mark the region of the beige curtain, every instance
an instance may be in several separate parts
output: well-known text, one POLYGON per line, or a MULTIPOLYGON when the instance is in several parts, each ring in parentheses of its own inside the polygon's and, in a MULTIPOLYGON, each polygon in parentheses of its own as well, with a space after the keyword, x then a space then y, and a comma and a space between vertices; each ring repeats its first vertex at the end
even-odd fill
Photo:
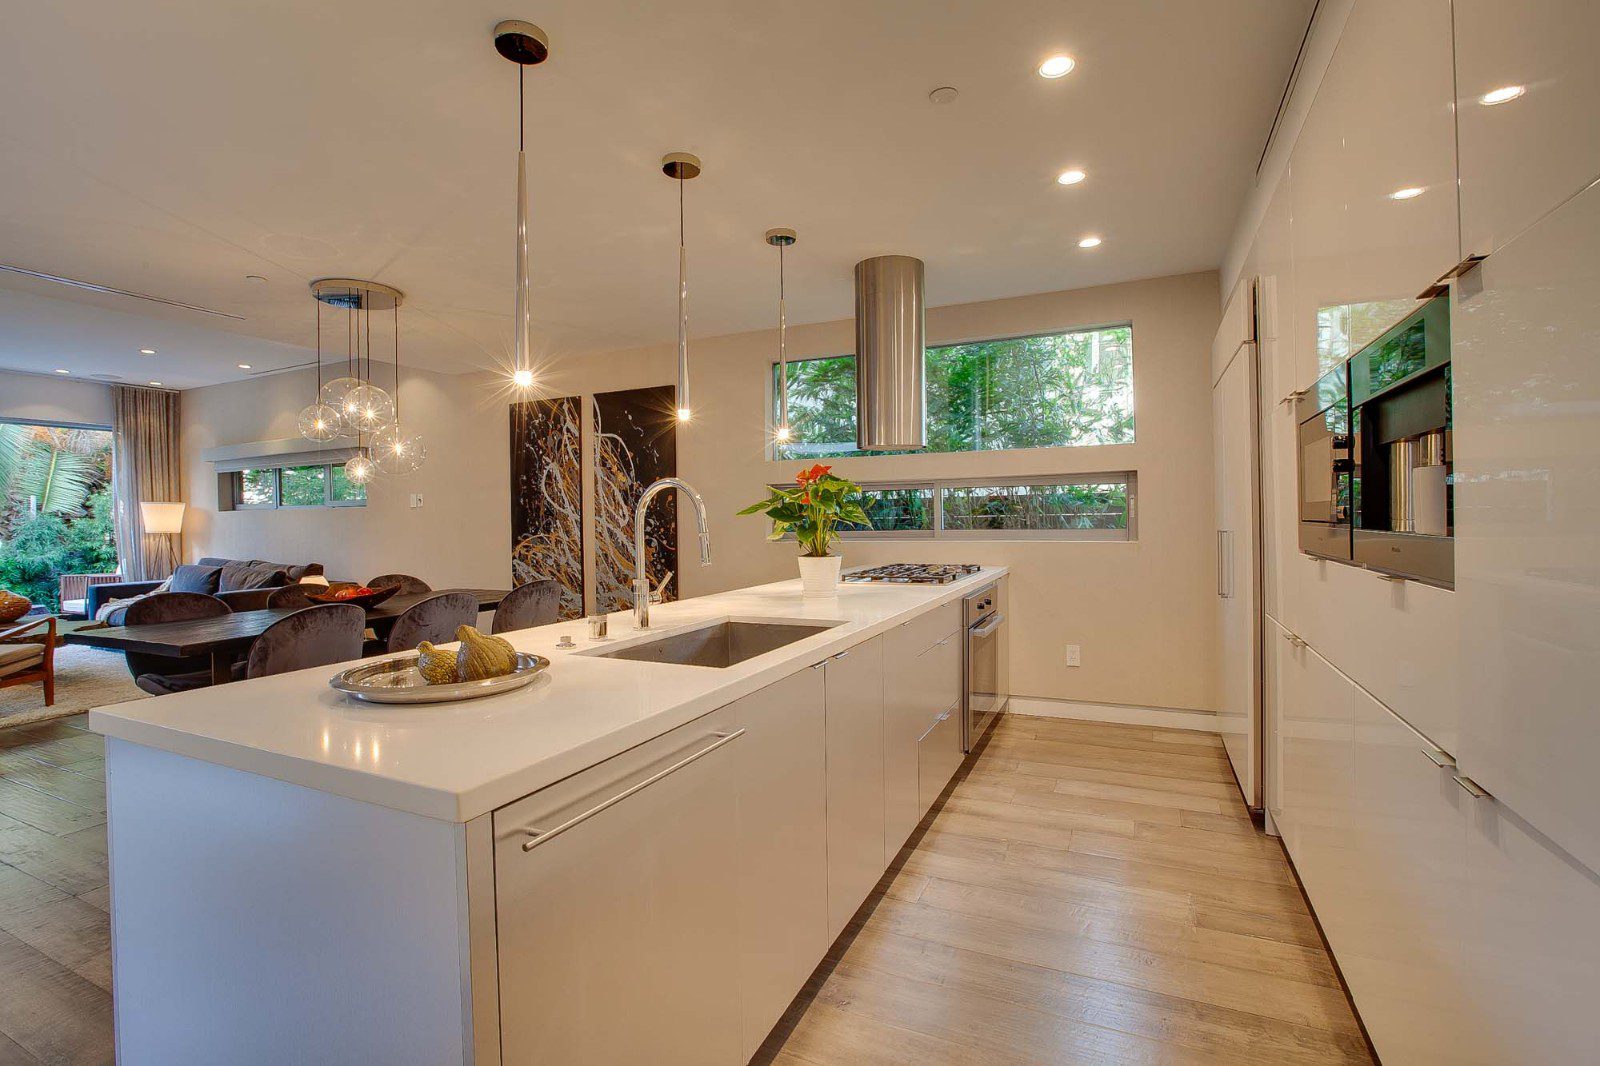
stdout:
POLYGON ((182 502, 179 393, 120 385, 113 386, 114 422, 113 464, 115 499, 115 528, 120 570, 127 580, 155 580, 169 576, 181 558, 179 535, 148 535, 143 530, 140 501, 182 502))

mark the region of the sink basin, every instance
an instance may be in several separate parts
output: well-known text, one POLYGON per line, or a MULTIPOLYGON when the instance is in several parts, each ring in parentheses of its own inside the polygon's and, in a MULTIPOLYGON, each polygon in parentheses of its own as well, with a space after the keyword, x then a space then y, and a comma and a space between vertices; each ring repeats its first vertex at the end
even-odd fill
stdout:
POLYGON ((756 621, 729 620, 607 651, 590 653, 600 657, 716 668, 725 668, 825 631, 839 623, 756 621))

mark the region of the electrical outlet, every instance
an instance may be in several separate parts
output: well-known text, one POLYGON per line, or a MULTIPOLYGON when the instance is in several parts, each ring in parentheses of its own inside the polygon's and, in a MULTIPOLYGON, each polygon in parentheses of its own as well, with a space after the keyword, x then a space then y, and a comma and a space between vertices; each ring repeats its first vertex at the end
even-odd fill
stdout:
POLYGON ((409 506, 413 509, 421 508, 423 505, 423 495, 420 493, 412 493, 409 498, 409 506))
POLYGON ((1070 644, 1066 646, 1065 662, 1068 667, 1081 667, 1081 646, 1076 644, 1070 644))

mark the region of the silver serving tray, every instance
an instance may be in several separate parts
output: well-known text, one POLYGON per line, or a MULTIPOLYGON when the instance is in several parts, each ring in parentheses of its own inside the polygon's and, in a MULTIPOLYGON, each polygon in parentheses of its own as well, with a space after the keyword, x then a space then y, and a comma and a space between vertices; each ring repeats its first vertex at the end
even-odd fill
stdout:
POLYGON ((427 704, 468 700, 515 690, 528 684, 550 665, 550 661, 542 656, 518 652, 516 669, 508 674, 480 680, 445 684, 428 684, 416 666, 418 656, 414 653, 360 665, 341 672, 329 680, 330 688, 368 702, 394 704, 427 704))

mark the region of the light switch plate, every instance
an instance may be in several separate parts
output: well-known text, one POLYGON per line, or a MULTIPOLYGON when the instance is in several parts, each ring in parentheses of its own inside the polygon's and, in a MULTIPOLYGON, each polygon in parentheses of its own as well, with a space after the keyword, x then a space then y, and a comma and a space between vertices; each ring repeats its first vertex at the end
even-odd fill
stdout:
POLYGON ((1081 646, 1076 644, 1068 644, 1066 648, 1065 662, 1068 667, 1081 667, 1081 646))
POLYGON ((423 495, 420 493, 414 493, 409 495, 409 506, 413 509, 421 508, 423 505, 423 495))

